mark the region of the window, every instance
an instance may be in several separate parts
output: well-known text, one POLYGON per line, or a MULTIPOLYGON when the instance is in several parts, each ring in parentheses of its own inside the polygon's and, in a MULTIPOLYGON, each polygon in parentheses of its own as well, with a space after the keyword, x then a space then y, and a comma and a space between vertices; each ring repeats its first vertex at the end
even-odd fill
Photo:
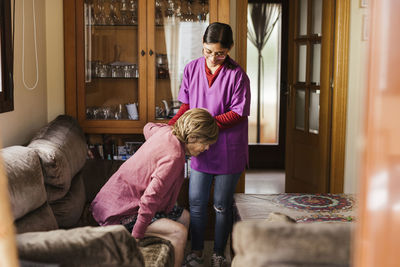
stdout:
POLYGON ((14 110, 13 103, 13 57, 11 25, 11 10, 10 6, 11 0, 7 1, 0 1, 0 113, 14 110))
POLYGON ((282 11, 281 4, 274 1, 260 1, 248 0, 248 11, 247 68, 251 86, 251 109, 249 119, 249 144, 258 144, 279 145, 280 116, 281 64, 281 15, 282 11))

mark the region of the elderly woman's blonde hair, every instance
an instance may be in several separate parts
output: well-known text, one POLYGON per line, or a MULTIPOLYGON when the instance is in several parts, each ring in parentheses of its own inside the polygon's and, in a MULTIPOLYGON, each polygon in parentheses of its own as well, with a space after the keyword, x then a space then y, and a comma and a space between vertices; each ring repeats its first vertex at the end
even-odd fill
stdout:
POLYGON ((193 143, 192 139, 204 141, 209 143, 213 143, 217 141, 218 137, 219 129, 215 120, 211 114, 205 109, 199 108, 194 108, 185 112, 176 122, 173 127, 172 133, 183 143, 189 143, 189 138, 193 143))

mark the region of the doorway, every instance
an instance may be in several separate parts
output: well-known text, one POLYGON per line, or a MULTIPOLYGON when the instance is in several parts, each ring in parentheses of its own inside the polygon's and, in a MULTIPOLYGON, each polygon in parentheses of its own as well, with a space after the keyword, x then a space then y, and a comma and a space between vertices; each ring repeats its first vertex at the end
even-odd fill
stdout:
POLYGON ((247 70, 251 83, 252 102, 251 105, 251 114, 249 118, 249 169, 268 170, 274 169, 284 171, 285 165, 285 146, 287 89, 288 33, 288 0, 279 1, 273 0, 249 0, 247 17, 248 21, 247 60, 247 70), (263 24, 260 20, 268 22, 263 24))
MULTIPOLYGON (((291 180, 290 191, 286 182, 286 192, 324 192, 339 193, 343 192, 345 147, 347 92, 349 24, 350 1, 302 0, 290 3, 286 0, 278 1, 255 1, 249 0, 249 4, 254 3, 281 3, 282 7, 281 76, 279 108, 279 145, 266 145, 249 143, 249 169, 275 169, 280 168, 286 171, 286 181, 291 180), (314 83, 314 59, 320 58, 320 84, 314 83), (314 34, 313 20, 320 18, 322 35, 314 34), (299 20, 302 17, 306 18, 306 34, 299 34, 299 20), (306 68, 299 73, 298 62, 305 63, 306 68), (320 56, 314 53, 320 46, 321 50, 320 56), (302 135, 299 131, 303 131, 306 138, 297 138, 302 135), (301 144, 308 144, 304 141, 310 140, 308 148, 301 144), (305 77, 306 81, 299 81, 299 77, 305 77), (320 12, 321 16, 316 16, 315 10, 320 12), (310 112, 310 107, 319 113, 310 112), (314 128, 318 125, 318 133, 314 128), (303 163, 307 163, 307 169, 303 163)), ((256 64, 254 61, 247 64, 256 64)))

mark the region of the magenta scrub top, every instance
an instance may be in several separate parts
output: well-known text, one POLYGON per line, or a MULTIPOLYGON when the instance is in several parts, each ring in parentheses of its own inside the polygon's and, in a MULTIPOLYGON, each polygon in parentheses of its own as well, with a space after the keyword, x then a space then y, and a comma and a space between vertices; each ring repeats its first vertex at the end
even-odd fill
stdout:
POLYGON ((242 172, 245 168, 248 161, 248 122, 247 118, 250 112, 250 84, 248 76, 240 66, 230 58, 228 58, 217 77, 209 88, 205 70, 205 58, 201 57, 188 63, 185 67, 181 86, 178 98, 182 103, 189 104, 190 108, 205 108, 214 116, 233 111, 246 118, 236 125, 228 129, 220 130, 218 141, 211 146, 209 150, 202 153, 199 156, 191 158, 191 167, 195 170, 202 172, 213 174, 230 174, 242 172))

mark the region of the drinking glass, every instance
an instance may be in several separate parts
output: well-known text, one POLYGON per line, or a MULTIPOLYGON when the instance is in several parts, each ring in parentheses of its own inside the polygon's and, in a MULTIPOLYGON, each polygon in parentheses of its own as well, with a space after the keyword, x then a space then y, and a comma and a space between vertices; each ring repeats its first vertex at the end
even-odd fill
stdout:
POLYGON ((103 25, 106 24, 105 6, 105 0, 97 0, 96 2, 95 9, 94 14, 95 12, 94 18, 95 24, 99 25, 103 25))
POLYGON ((128 24, 129 19, 128 16, 128 7, 127 0, 121 0, 120 5, 120 22, 123 26, 124 25, 128 24))
POLYGON ((157 25, 161 25, 163 24, 162 7, 160 0, 156 0, 155 3, 155 24, 157 25))
POLYGON ((196 16, 193 14, 192 9, 192 4, 193 0, 186 0, 187 2, 187 8, 186 12, 182 15, 184 21, 186 21, 191 22, 196 20, 196 16))
POLYGON ((137 14, 137 4, 136 0, 130 0, 129 3, 129 7, 130 19, 129 23, 132 25, 137 25, 138 21, 137 14))
POLYGON ((107 19, 107 24, 112 25, 114 25, 119 24, 120 20, 119 21, 118 10, 118 4, 117 0, 110 0, 109 7, 109 13, 107 19))
POLYGON ((207 0, 200 0, 201 9, 197 16, 198 20, 202 22, 208 21, 207 20, 207 18, 208 12, 206 8, 207 0))
POLYGON ((166 16, 170 18, 173 18, 175 16, 175 12, 174 3, 172 0, 168 0, 167 3, 166 12, 166 16))

